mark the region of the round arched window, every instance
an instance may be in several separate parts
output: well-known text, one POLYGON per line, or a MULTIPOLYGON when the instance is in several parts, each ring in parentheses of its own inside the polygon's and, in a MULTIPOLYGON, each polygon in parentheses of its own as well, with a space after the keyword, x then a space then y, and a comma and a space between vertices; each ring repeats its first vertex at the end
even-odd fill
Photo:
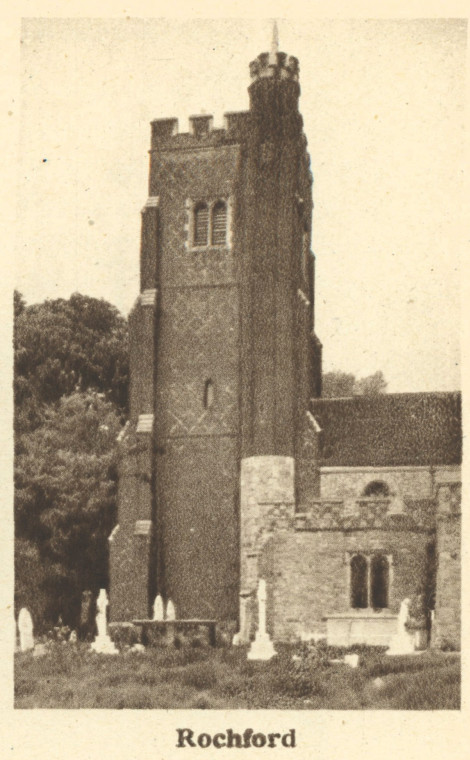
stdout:
POLYGON ((390 496, 390 491, 389 487, 385 482, 381 481, 371 481, 365 488, 363 492, 363 497, 372 497, 381 498, 390 496))

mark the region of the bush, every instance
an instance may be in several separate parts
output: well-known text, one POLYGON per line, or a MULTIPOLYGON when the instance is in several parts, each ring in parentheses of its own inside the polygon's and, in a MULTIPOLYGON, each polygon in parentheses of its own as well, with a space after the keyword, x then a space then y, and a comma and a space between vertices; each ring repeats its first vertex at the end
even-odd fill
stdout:
POLYGON ((108 627, 110 636, 114 644, 120 649, 124 648, 126 646, 132 646, 137 643, 138 643, 139 639, 138 631, 132 623, 110 623, 108 627))

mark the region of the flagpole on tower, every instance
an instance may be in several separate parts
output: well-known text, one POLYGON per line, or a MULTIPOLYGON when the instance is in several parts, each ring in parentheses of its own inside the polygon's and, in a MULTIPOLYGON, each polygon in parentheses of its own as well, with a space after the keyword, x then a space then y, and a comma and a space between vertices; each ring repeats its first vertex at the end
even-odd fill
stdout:
POLYGON ((269 63, 273 65, 277 65, 277 54, 279 50, 279 38, 277 22, 278 21, 274 20, 272 28, 272 36, 271 47, 269 57, 269 63))

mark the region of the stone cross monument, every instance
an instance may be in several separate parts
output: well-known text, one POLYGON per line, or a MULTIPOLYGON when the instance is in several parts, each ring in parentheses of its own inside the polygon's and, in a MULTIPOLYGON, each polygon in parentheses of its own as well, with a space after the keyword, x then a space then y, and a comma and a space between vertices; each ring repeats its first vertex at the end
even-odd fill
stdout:
POLYGON ((248 659, 255 660, 270 660, 276 653, 269 635, 266 630, 266 601, 267 597, 266 588, 266 581, 260 578, 259 582, 257 595, 258 601, 258 629, 256 633, 255 639, 252 643, 247 655, 248 659))

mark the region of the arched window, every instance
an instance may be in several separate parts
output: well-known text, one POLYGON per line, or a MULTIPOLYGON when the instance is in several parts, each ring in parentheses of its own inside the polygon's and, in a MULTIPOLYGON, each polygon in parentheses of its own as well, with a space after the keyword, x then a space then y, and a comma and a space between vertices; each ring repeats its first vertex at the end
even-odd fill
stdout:
POLYGON ((351 580, 350 593, 350 603, 353 608, 368 608, 368 567, 366 558, 359 554, 352 557, 350 563, 351 580))
POLYGON ((209 210, 206 203, 198 203, 194 209, 193 228, 194 232, 193 237, 195 246, 206 246, 208 243, 209 212, 209 210))
POLYGON ((212 210, 212 221, 211 244, 214 245, 224 245, 226 242, 227 214, 227 210, 225 202, 219 200, 214 206, 212 210))
POLYGON ((371 582, 370 597, 371 601, 370 606, 375 609, 384 609, 388 607, 389 577, 389 563, 387 558, 383 555, 374 555, 371 560, 371 582))
POLYGON ((204 386, 203 403, 204 408, 206 409, 210 408, 213 404, 214 398, 214 389, 212 379, 207 379, 204 386))
POLYGON ((389 600, 390 568, 389 558, 383 554, 379 553, 373 555, 355 554, 350 558, 350 607, 357 609, 371 608, 376 610, 388 608, 389 600))
POLYGON ((371 481, 365 488, 363 492, 363 496, 366 497, 384 498, 390 496, 390 490, 388 486, 385 482, 381 481, 371 481))

